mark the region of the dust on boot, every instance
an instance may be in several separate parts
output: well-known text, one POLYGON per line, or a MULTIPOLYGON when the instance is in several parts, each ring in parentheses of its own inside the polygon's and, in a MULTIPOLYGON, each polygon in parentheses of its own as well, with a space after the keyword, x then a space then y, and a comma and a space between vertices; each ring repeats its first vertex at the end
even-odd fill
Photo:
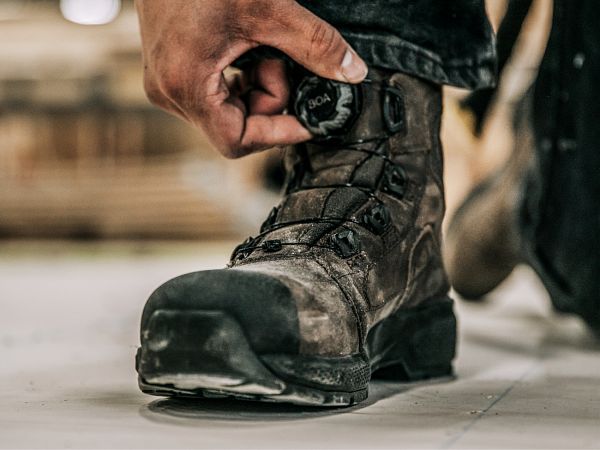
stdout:
POLYGON ((288 149, 285 159, 287 174, 284 199, 270 213, 258 234, 234 249, 228 268, 186 274, 165 283, 154 292, 145 306, 141 326, 141 343, 136 362, 141 390, 149 394, 206 397, 230 396, 235 398, 334 406, 354 404, 366 398, 369 380, 375 371, 407 381, 452 374, 451 363, 455 354, 456 324, 440 250, 441 225, 445 209, 442 175, 443 164, 440 140, 441 88, 402 74, 372 70, 368 79, 357 87, 326 80, 305 73, 298 77, 294 108, 299 119, 316 137, 314 141, 288 149))

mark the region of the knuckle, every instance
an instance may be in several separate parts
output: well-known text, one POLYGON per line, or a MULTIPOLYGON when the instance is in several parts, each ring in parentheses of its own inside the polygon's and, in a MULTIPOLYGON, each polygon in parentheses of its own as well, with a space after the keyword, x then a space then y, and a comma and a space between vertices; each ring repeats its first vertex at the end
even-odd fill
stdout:
POLYGON ((337 31, 332 27, 326 23, 321 21, 315 21, 310 32, 310 44, 312 53, 318 55, 327 55, 336 50, 336 48, 339 42, 337 31))

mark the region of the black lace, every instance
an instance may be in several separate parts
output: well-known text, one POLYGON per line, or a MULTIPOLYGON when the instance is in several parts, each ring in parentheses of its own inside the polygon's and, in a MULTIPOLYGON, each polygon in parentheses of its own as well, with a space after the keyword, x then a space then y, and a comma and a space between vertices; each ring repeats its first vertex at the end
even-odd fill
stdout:
MULTIPOLYGON (((286 227, 298 225, 326 223, 334 225, 354 224, 372 231, 365 223, 350 218, 330 216, 326 217, 310 218, 277 223, 271 226, 263 226, 260 233, 254 237, 251 237, 234 249, 231 259, 239 258, 243 259, 247 257, 255 250, 260 249, 266 252, 277 252, 285 246, 306 246, 310 248, 322 248, 336 251, 335 247, 328 245, 323 245, 307 242, 283 242, 279 239, 262 241, 260 245, 255 244, 268 234, 286 227)), ((380 152, 388 138, 377 138, 361 140, 338 147, 334 146, 324 150, 324 152, 331 151, 347 150, 360 152, 383 159, 388 165, 395 166, 393 160, 387 155, 380 152), (356 146, 375 143, 374 150, 356 146)), ((376 195, 377 189, 368 188, 351 183, 343 183, 317 186, 296 187, 291 193, 315 189, 339 189, 350 188, 360 190, 379 205, 384 205, 383 201, 376 195)), ((379 186, 386 168, 383 169, 380 178, 375 185, 379 186)))

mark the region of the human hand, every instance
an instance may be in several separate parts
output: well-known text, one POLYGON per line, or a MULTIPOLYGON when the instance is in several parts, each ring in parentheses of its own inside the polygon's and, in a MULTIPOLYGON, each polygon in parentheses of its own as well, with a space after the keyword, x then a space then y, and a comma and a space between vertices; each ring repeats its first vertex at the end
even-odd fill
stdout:
POLYGON ((368 68, 334 28, 292 0, 136 0, 143 45, 145 91, 152 102, 204 131, 216 148, 227 158, 236 158, 273 146, 298 143, 310 139, 312 135, 292 116, 283 114, 289 100, 289 89, 283 61, 277 60, 265 60, 257 64, 251 72, 226 77, 223 72, 230 64, 247 51, 260 45, 265 45, 277 48, 311 71, 323 77, 353 83, 363 81, 368 68))

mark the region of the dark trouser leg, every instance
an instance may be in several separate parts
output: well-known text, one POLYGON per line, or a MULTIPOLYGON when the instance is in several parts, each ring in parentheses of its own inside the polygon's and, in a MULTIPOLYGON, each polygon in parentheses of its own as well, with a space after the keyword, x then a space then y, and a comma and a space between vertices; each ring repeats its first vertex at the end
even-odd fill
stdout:
POLYGON ((600 84, 600 54, 598 50, 600 35, 597 19, 600 15, 600 4, 595 0, 556 0, 551 36, 536 84, 534 106, 534 126, 536 137, 536 162, 529 175, 525 202, 522 212, 522 226, 527 260, 539 274, 549 291, 555 305, 560 309, 577 313, 600 331, 600 130, 598 123, 600 116, 600 84))
POLYGON ((339 0, 299 0, 301 4, 336 27, 370 66, 402 72, 420 77, 439 84, 447 84, 469 88, 479 88, 491 86, 495 78, 495 49, 493 45, 492 30, 487 19, 483 0, 361 0, 357 1, 339 0))

